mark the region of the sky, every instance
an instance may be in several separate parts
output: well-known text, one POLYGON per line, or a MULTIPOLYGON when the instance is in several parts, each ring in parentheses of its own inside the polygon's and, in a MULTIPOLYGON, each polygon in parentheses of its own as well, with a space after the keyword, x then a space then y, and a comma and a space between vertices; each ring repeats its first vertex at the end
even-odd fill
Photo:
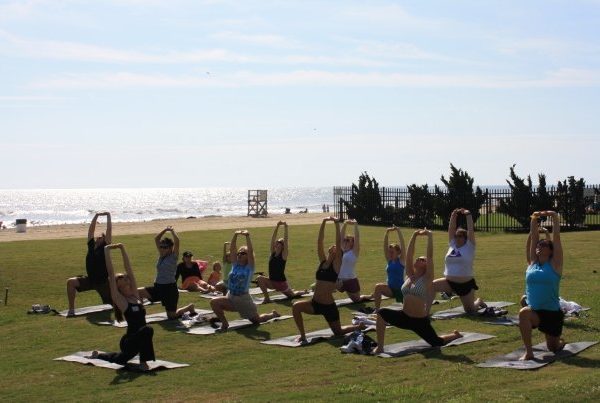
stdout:
POLYGON ((239 0, 120 0, 94 1, 44 0, 0 0, 0 151, 1 188, 204 187, 254 187, 350 185, 365 170, 382 185, 439 184, 441 175, 448 176, 450 163, 468 172, 479 185, 505 184, 513 163, 519 176, 546 174, 549 185, 573 175, 589 184, 600 184, 598 157, 600 143, 600 0, 467 1, 239 0))

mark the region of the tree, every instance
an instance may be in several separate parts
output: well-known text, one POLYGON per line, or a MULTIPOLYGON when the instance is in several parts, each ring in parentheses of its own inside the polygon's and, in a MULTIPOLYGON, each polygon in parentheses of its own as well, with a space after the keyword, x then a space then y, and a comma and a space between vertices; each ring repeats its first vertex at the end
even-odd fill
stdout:
POLYGON ((565 221, 568 226, 578 226, 584 224, 586 212, 585 210, 586 206, 584 195, 585 182, 583 178, 575 180, 574 176, 571 176, 562 182, 559 181, 557 185, 557 209, 565 221))
POLYGON ((348 217, 356 220, 361 223, 373 223, 377 221, 381 214, 382 210, 382 205, 381 196, 379 190, 379 185, 375 178, 371 178, 365 171, 359 176, 358 185, 352 183, 352 192, 350 201, 342 201, 345 206, 348 217))
POLYGON ((538 186, 536 191, 534 191, 530 174, 526 180, 518 176, 515 171, 515 164, 510 169, 510 180, 506 180, 511 190, 511 195, 504 199, 500 199, 497 211, 512 217, 524 228, 529 228, 530 222, 530 216, 533 211, 538 211, 552 209, 554 199, 548 192, 546 188, 546 178, 544 174, 538 174, 538 186))
POLYGON ((434 203, 434 197, 430 192, 427 184, 420 186, 414 184, 407 187, 410 197, 405 207, 401 209, 400 216, 404 221, 409 221, 413 227, 420 228, 428 227, 429 228, 433 228, 435 216, 434 203))
POLYGON ((436 197, 434 202, 435 212, 442 219, 444 228, 448 226, 450 215, 455 208, 463 207, 470 210, 474 222, 476 222, 480 214, 480 209, 487 198, 487 194, 483 193, 478 185, 474 192, 473 187, 474 179, 467 172, 456 168, 451 162, 450 166, 451 172, 447 181, 442 174, 441 181, 446 187, 446 191, 436 185, 434 189, 436 197))

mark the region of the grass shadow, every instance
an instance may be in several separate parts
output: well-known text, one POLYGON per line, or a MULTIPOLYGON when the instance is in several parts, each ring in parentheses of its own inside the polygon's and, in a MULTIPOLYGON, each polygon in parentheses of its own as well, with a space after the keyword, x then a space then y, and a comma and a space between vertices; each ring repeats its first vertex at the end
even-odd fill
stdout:
POLYGON ((600 359, 592 359, 577 355, 578 356, 569 357, 562 360, 565 364, 579 367, 584 368, 600 368, 600 359))
POLYGON ((142 376, 156 376, 155 371, 145 372, 122 368, 116 371, 116 375, 110 383, 110 385, 117 385, 131 382, 142 376))
POLYGON ((421 353, 424 358, 429 359, 433 359, 442 360, 455 363, 470 364, 475 364, 475 361, 463 354, 455 355, 446 355, 442 349, 434 349, 421 353))
POLYGON ((112 318, 112 310, 107 310, 109 311, 103 311, 91 313, 87 315, 85 315, 85 319, 90 323, 95 325, 99 325, 98 321, 99 322, 110 321, 114 320, 112 318))

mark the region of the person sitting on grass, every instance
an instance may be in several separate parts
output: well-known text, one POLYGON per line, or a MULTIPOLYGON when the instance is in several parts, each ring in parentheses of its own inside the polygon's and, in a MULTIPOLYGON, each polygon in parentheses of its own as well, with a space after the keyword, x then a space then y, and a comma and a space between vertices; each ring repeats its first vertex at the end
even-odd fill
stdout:
POLYGON ((215 288, 202 279, 201 269, 198 263, 192 260, 193 256, 193 253, 189 251, 185 251, 182 256, 182 262, 177 265, 176 276, 176 282, 181 276, 182 280, 181 289, 193 292, 199 292, 206 293, 215 291, 215 288))
POLYGON ((300 333, 297 341, 303 343, 307 342, 302 314, 319 315, 323 315, 333 333, 337 336, 343 335, 365 327, 362 323, 357 325, 341 326, 339 311, 333 296, 338 278, 338 273, 340 272, 342 251, 340 246, 341 240, 339 224, 338 220, 333 217, 323 218, 320 228, 317 243, 317 250, 319 261, 320 262, 315 275, 316 279, 314 290, 314 294, 311 300, 301 301, 294 302, 292 309, 294 319, 300 333), (325 256, 324 247, 325 226, 328 221, 334 222, 336 243, 330 246, 325 256))
POLYGON ((207 281, 208 284, 213 287, 217 285, 221 280, 221 275, 222 267, 221 262, 217 261, 215 261, 212 265, 212 271, 207 281))
POLYGON ((526 297, 528 306, 522 308, 519 313, 519 327, 526 351, 520 360, 530 360, 534 358, 532 343, 532 329, 538 328, 545 336, 547 349, 555 353, 563 349, 565 342, 561 337, 564 319, 564 314, 560 307, 559 298, 559 288, 563 266, 563 251, 560 236, 560 223, 558 214, 554 211, 533 212, 530 223, 530 250, 528 258, 528 265, 525 276, 526 284, 526 297), (539 240, 539 225, 538 221, 540 217, 552 217, 552 240, 539 240))
POLYGON ((155 281, 153 286, 145 287, 138 289, 140 296, 154 302, 160 301, 164 307, 169 319, 177 319, 188 311, 192 317, 195 313, 194 305, 190 304, 181 308, 177 308, 179 294, 176 282, 177 263, 179 251, 179 237, 170 225, 155 236, 155 244, 159 254, 156 266, 157 273, 155 281), (174 241, 168 237, 162 238, 167 231, 172 234, 174 241))
POLYGON ((255 268, 255 257, 249 232, 246 230, 237 230, 233 235, 230 246, 230 253, 232 264, 232 269, 229 275, 227 287, 228 291, 226 296, 211 299, 210 305, 221 324, 219 331, 227 331, 229 324, 224 313, 226 311, 238 312, 242 318, 247 319, 255 324, 259 324, 280 316, 278 312, 274 310, 271 313, 259 315, 255 304, 249 293, 249 287, 255 268), (237 250, 237 238, 240 234, 246 238, 246 246, 242 246, 237 250))
POLYGON ((474 260, 476 247, 474 226, 472 216, 469 210, 462 208, 453 210, 451 214, 448 230, 449 244, 449 248, 445 257, 445 263, 444 278, 437 279, 433 282, 434 292, 431 296, 431 302, 432 304, 435 292, 442 292, 450 295, 455 292, 460 298, 465 312, 470 313, 475 313, 478 309, 487 307, 484 301, 480 298, 475 299, 475 290, 479 290, 474 278, 473 264, 474 260), (457 218, 459 214, 465 215, 467 224, 467 230, 461 228, 457 228, 457 218))
POLYGON ((89 227, 88 232, 86 263, 85 262, 87 276, 82 275, 67 279, 67 285, 68 309, 67 318, 75 316, 75 303, 76 293, 94 290, 99 294, 104 304, 108 304, 112 303, 108 281, 108 277, 105 259, 104 246, 111 243, 112 237, 112 231, 111 214, 108 212, 98 212, 94 216, 89 227), (95 230, 98 218, 101 216, 107 216, 107 224, 106 232, 95 238, 95 230))
POLYGON ((457 330, 449 334, 438 336, 432 327, 429 315, 430 305, 429 300, 433 290, 433 275, 434 271, 433 256, 433 243, 431 231, 425 229, 414 232, 409 242, 406 259, 406 270, 407 278, 401 289, 403 296, 403 305, 402 310, 383 308, 378 311, 376 324, 377 338, 377 346, 373 353, 378 354, 384 352, 385 333, 387 324, 404 329, 412 330, 431 346, 442 346, 462 336, 457 330), (417 236, 428 236, 427 256, 422 256, 413 261, 415 245, 417 236))
POLYGON ((121 243, 108 245, 104 249, 108 273, 108 280, 115 309, 116 320, 122 321, 124 316, 127 323, 127 330, 120 340, 120 352, 104 353, 93 351, 91 357, 122 365, 126 365, 129 360, 139 354, 140 368, 145 371, 149 370, 147 362, 155 359, 153 343, 153 328, 146 324, 145 316, 146 312, 138 291, 134 274, 125 248, 121 243), (126 274, 119 273, 115 275, 110 252, 114 249, 120 249, 123 261, 126 274))
POLYGON ((382 296, 393 297, 400 303, 404 300, 401 288, 404 282, 405 254, 405 243, 400 229, 394 226, 386 230, 383 243, 383 251, 386 262, 387 283, 380 283, 376 284, 373 294, 369 297, 374 300, 375 310, 380 308, 382 296), (389 243, 389 235, 391 231, 398 233, 399 243, 389 243))
POLYGON ((289 286, 284 272, 288 256, 288 227, 287 222, 279 221, 274 230, 271 240, 270 247, 271 253, 268 264, 269 270, 269 277, 259 275, 256 280, 258 285, 263 293, 264 297, 263 304, 271 302, 269 296, 268 289, 273 289, 282 293, 290 299, 299 297, 309 292, 307 290, 301 291, 293 291, 289 286), (277 239, 278 230, 280 226, 284 226, 284 237, 277 239))

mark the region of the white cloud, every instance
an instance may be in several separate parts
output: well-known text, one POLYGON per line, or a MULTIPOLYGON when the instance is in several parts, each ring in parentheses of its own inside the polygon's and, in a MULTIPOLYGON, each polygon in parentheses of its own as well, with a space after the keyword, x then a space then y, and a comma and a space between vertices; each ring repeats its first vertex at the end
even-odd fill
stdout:
POLYGON ((479 88, 496 89, 529 88, 577 87, 600 86, 600 71, 565 68, 551 71, 539 78, 500 76, 432 74, 378 73, 333 72, 318 70, 300 70, 277 73, 257 73, 245 71, 221 74, 217 73, 189 75, 147 74, 128 73, 130 72, 63 75, 31 83, 30 87, 40 89, 76 90, 81 89, 117 89, 125 87, 158 88, 222 87, 277 86, 363 87, 452 88, 479 88))
POLYGON ((392 25, 396 28, 401 29, 430 29, 442 27, 443 22, 439 20, 423 18, 413 15, 408 12, 401 6, 394 4, 380 6, 367 6, 349 7, 342 12, 343 16, 359 20, 363 23, 387 24, 392 25))
POLYGON ((540 54, 556 57, 564 56, 577 53, 583 53, 597 55, 600 51, 600 47, 597 45, 588 44, 580 42, 575 42, 556 38, 542 37, 534 38, 523 38, 510 41, 502 41, 499 47, 499 51, 504 54, 512 55, 522 53, 529 54, 533 52, 540 54))
POLYGON ((224 31, 222 32, 218 32, 210 35, 210 38, 214 39, 242 44, 250 44, 268 47, 289 49, 300 48, 303 46, 299 43, 280 35, 268 34, 247 34, 231 31, 224 31))

